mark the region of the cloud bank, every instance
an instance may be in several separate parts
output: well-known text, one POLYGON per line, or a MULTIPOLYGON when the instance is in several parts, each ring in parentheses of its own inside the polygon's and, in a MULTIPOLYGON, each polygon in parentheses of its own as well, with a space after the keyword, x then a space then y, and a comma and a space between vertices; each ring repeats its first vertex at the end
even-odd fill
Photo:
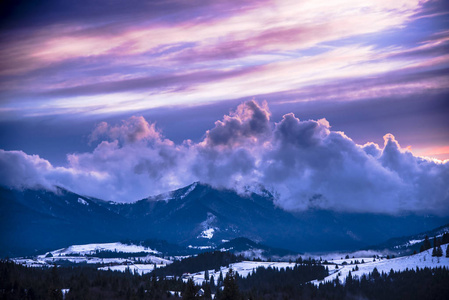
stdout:
POLYGON ((383 147, 373 143, 358 145, 342 132, 332 131, 327 119, 313 120, 301 120, 292 113, 285 114, 279 122, 273 121, 267 104, 248 101, 238 106, 236 110, 215 122, 215 126, 206 132, 202 141, 196 143, 188 139, 179 145, 165 138, 155 125, 140 117, 134 116, 117 124, 99 123, 90 136, 90 143, 95 143, 96 147, 92 152, 68 154, 68 165, 61 167, 54 166, 48 161, 36 155, 29 155, 21 151, 0 151, 0 185, 13 188, 29 188, 61 186, 78 193, 114 201, 129 202, 184 186, 198 180, 219 188, 233 188, 243 194, 261 185, 276 194, 276 203, 284 209, 294 211, 317 208, 341 211, 386 213, 393 214, 408 212, 422 213, 449 214, 449 163, 416 156, 401 146, 392 134, 385 134, 383 147))

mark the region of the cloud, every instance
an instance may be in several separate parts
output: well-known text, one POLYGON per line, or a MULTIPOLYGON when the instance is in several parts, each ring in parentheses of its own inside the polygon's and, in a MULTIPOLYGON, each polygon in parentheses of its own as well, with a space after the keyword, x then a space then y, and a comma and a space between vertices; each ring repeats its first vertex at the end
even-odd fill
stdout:
MULTIPOLYGON (((204 103, 232 98, 250 98, 260 94, 301 91, 306 87, 315 92, 310 98, 319 99, 324 88, 316 89, 316 85, 326 85, 340 79, 368 77, 375 78, 396 69, 410 75, 410 70, 403 67, 422 62, 427 64, 434 57, 440 59, 427 69, 447 64, 445 36, 426 42, 429 32, 413 31, 414 40, 425 42, 414 50, 414 42, 402 41, 404 34, 399 28, 409 29, 412 15, 422 12, 429 1, 412 0, 363 2, 350 0, 317 4, 313 1, 284 1, 199 1, 174 1, 129 5, 102 3, 84 6, 75 1, 57 5, 41 4, 31 9, 23 9, 24 19, 41 19, 25 29, 5 30, 0 49, 1 76, 0 97, 2 108, 17 111, 19 115, 82 113, 107 113, 181 104, 204 103), (371 37, 392 32, 399 39, 388 37, 386 45, 371 37)), ((357 88, 346 92, 347 99, 358 99, 375 94, 394 94, 447 86, 447 80, 421 82, 419 86, 413 83, 406 86, 375 87, 368 90, 357 88)))
POLYGON ((43 177, 52 167, 50 163, 36 155, 28 155, 21 151, 5 151, 0 149, 0 176, 2 185, 14 188, 25 188, 42 186, 47 188, 51 187, 50 183, 43 177))
POLYGON ((141 141, 152 141, 158 143, 166 143, 170 144, 172 141, 164 140, 160 133, 156 129, 154 124, 149 124, 141 115, 140 117, 132 116, 127 121, 123 121, 121 125, 113 126, 108 125, 106 122, 101 122, 95 129, 92 133, 90 137, 91 142, 98 140, 101 136, 113 140, 120 140, 123 144, 140 142, 141 141))
POLYGON ((211 147, 221 145, 231 147, 233 147, 250 142, 256 143, 267 138, 270 134, 270 125, 269 123, 270 113, 266 102, 261 106, 253 100, 238 106, 237 111, 229 115, 225 115, 223 121, 216 121, 213 129, 207 131, 204 143, 211 147))
POLYGON ((110 200, 128 202, 181 187, 196 181, 204 182, 217 187, 234 188, 242 194, 261 184, 275 194, 277 205, 287 210, 298 211, 314 208, 356 212, 368 212, 394 214, 407 212, 449 215, 449 163, 415 156, 401 146, 392 134, 385 134, 383 147, 373 143, 359 145, 342 132, 333 131, 327 119, 313 120, 301 120, 292 113, 285 114, 280 121, 274 122, 267 104, 252 100, 241 104, 237 109, 216 122, 214 127, 206 132, 202 141, 196 143, 190 140, 177 144, 165 138, 154 123, 150 123, 142 117, 132 117, 115 126, 102 121, 93 131, 89 139, 97 145, 92 152, 68 154, 68 165, 64 167, 55 167, 48 161, 35 155, 28 155, 20 151, 0 151, 1 185, 16 188, 28 188, 62 186, 79 193, 110 200))

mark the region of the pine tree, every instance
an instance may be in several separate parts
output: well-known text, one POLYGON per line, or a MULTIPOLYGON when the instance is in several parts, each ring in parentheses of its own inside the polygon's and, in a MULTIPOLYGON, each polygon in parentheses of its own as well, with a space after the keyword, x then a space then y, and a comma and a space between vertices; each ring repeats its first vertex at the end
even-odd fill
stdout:
POLYGON ((223 275, 222 271, 220 271, 217 285, 220 286, 223 284, 223 275))
POLYGON ((212 291, 215 291, 215 279, 213 275, 211 275, 210 280, 210 286, 212 291))
POLYGON ((212 299, 212 294, 211 287, 208 283, 204 282, 202 287, 204 291, 204 296, 202 297, 206 300, 208 300, 212 299))
POLYGON ((346 278, 346 287, 350 288, 352 286, 353 280, 351 271, 350 270, 346 278))
POLYGON ((192 279, 190 278, 187 283, 186 287, 182 296, 183 296, 182 299, 185 300, 195 300, 197 299, 196 295, 196 291, 194 283, 192 279))
POLYGON ((446 249, 446 257, 448 257, 449 259, 449 246, 447 246, 446 249))
POLYGON ((236 275, 232 269, 231 267, 224 280, 224 288, 222 294, 221 294, 219 299, 222 300, 235 300, 240 298, 240 295, 238 287, 236 281, 236 275))
POLYGON ((204 279, 207 281, 209 281, 209 272, 207 269, 204 274, 204 279))
POLYGON ((445 232, 442 237, 441 242, 443 244, 449 243, 449 233, 447 232, 445 232))
POLYGON ((439 257, 443 256, 443 251, 440 245, 438 245, 438 247, 436 249, 436 254, 435 256, 439 257))
POLYGON ((420 253, 421 252, 425 251, 431 248, 431 244, 429 240, 429 238, 426 234, 424 242, 420 249, 420 253))

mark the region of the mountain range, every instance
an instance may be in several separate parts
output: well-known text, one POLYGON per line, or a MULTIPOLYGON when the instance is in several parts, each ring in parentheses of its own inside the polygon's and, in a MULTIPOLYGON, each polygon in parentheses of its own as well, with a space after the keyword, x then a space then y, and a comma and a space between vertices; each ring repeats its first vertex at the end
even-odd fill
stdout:
POLYGON ((296 252, 355 250, 371 245, 380 243, 397 236, 410 235, 429 230, 447 223, 449 218, 434 216, 422 216, 413 214, 395 215, 338 212, 326 210, 312 209, 300 212, 289 212, 277 207, 273 196, 267 191, 249 193, 243 196, 232 190, 214 188, 206 184, 194 183, 183 188, 161 195, 154 196, 131 203, 114 203, 77 194, 62 188, 51 191, 40 189, 17 190, 0 188, 0 257, 31 255, 76 244, 113 242, 126 239, 135 240, 157 239, 192 248, 215 247, 235 238, 244 237, 275 248, 281 248, 296 252))

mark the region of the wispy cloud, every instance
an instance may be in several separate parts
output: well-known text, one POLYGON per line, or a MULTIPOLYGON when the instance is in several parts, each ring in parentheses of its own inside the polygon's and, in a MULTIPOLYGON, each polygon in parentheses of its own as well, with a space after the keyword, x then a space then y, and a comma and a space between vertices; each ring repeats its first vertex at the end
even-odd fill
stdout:
MULTIPOLYGON (((48 16, 48 22, 36 22, 37 26, 4 30, 1 39, 0 58, 1 70, 0 101, 3 108, 22 110, 26 116, 55 113, 74 113, 91 112, 94 106, 97 113, 108 113, 123 110, 135 110, 167 105, 204 103, 234 98, 251 97, 270 93, 291 92, 348 78, 377 77, 396 71, 415 72, 447 65, 447 30, 441 29, 429 38, 428 33, 418 34, 415 43, 397 41, 383 44, 368 37, 395 33, 399 37, 411 22, 421 22, 416 17, 429 10, 430 2, 412 0, 363 2, 352 0, 325 3, 288 1, 243 2, 238 5, 233 1, 178 3, 147 3, 125 8, 117 4, 105 5, 105 12, 91 15, 71 2, 54 8, 64 14, 64 9, 72 8, 72 16, 65 19, 54 14, 48 16), (80 106, 87 102, 92 103, 87 110, 80 106), (120 100, 106 101, 107 97, 120 100), (123 105, 132 102, 134 106, 123 105)), ((441 89, 446 83, 446 79, 419 84, 410 83, 401 90, 441 89)), ((373 85, 371 95, 397 95, 401 89, 380 87, 378 93, 373 85)), ((348 96, 352 99, 363 98, 363 92, 355 90, 348 96)))

